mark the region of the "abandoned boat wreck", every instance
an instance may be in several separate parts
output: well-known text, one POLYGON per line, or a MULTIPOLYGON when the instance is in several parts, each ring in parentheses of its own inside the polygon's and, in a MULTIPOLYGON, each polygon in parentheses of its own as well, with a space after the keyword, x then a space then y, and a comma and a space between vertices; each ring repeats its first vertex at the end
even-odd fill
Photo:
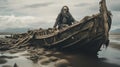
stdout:
POLYGON ((51 28, 50 28, 46 30, 42 29, 34 30, 30 30, 26 33, 24 35, 18 36, 18 41, 15 45, 17 46, 22 44, 29 43, 35 46, 40 46, 52 49, 55 48, 61 50, 83 50, 88 51, 92 53, 97 53, 100 49, 102 45, 104 45, 108 46, 109 42, 109 32, 111 25, 111 20, 112 22, 111 15, 110 11, 108 11, 106 6, 106 2, 105 0, 101 0, 100 5, 100 13, 90 16, 87 16, 80 21, 70 26, 64 28, 60 30, 55 29, 51 28))

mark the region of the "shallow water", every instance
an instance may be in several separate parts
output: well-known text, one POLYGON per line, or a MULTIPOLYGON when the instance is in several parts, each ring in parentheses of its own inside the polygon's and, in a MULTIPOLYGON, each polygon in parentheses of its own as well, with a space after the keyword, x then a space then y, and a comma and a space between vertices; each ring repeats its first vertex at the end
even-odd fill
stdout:
POLYGON ((12 36, 10 35, 0 35, 0 38, 5 38, 5 36, 12 36))
MULTIPOLYGON (((66 59, 70 62, 73 67, 120 67, 120 49, 113 48, 109 46, 106 50, 106 48, 101 48, 102 51, 100 51, 98 56, 91 56, 80 53, 64 53, 58 56, 57 57, 66 59)), ((0 57, 3 56, 8 56, 8 57, 12 56, 14 58, 3 58, 8 61, 7 62, 3 64, 0 64, 0 67, 5 66, 3 65, 8 65, 13 66, 15 62, 16 63, 18 63, 16 64, 20 67, 55 67, 54 64, 56 63, 52 62, 47 65, 43 65, 39 63, 35 63, 28 59, 26 58, 29 56, 25 56, 22 54, 26 54, 29 52, 25 51, 22 51, 24 52, 20 52, 12 54, 7 52, 0 52, 0 57)), ((115 36, 110 36, 111 45, 113 45, 117 43, 117 45, 120 45, 120 38, 117 34, 116 36, 114 35, 115 36)))

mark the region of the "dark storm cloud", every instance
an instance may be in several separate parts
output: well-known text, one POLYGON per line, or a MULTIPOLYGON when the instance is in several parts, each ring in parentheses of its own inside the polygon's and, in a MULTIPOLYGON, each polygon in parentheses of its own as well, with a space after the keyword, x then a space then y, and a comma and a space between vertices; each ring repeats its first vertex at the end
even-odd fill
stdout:
POLYGON ((7 8, 4 6, 0 6, 0 10, 1 9, 7 8))
POLYGON ((99 9, 99 5, 92 5, 94 6, 90 6, 89 9, 92 11, 98 11, 99 9))
POLYGON ((79 7, 88 6, 91 4, 85 3, 82 3, 74 5, 75 7, 79 7))
MULTIPOLYGON (((107 5, 110 10, 115 11, 120 11, 120 0, 105 0, 107 1, 107 5)), ((98 10, 99 6, 99 3, 93 2, 95 3, 80 3, 73 6, 78 7, 88 7, 88 9, 93 10, 98 10)))
MULTIPOLYGON (((85 16, 91 16, 89 15, 98 13, 99 9, 99 1, 101 0, 72 0, 74 1, 66 0, 65 1, 59 0, 0 0, 0 14, 1 18, 0 23, 1 21, 0 26, 1 27, 0 30, 6 31, 6 29, 8 29, 7 31, 9 31, 10 28, 10 31, 18 31, 14 29, 16 29, 21 30, 23 28, 37 28, 41 27, 43 28, 48 27, 46 28, 51 27, 53 26, 51 25, 53 25, 56 18, 56 16, 61 8, 61 6, 65 5, 69 6, 72 14, 75 18, 77 20, 79 20, 85 16), (21 29, 19 29, 17 28, 21 28, 21 29), (31 17, 28 17, 29 16, 31 17), (2 18, 4 19, 1 19, 2 18), (43 22, 45 23, 42 23, 43 22), (12 25, 9 25, 10 24, 12 25)), ((115 29, 120 28, 120 22, 119 24, 120 18, 119 20, 120 14, 120 6, 119 8, 120 4, 120 0, 106 0, 107 2, 108 11, 109 10, 112 12, 113 16, 112 30, 113 29, 115 29)))
POLYGON ((81 9, 86 9, 86 11, 95 11, 93 12, 98 11, 99 7, 98 3, 94 2, 96 3, 82 3, 76 4, 73 6, 78 7, 84 7, 81 9))
POLYGON ((107 5, 112 11, 120 11, 120 0, 108 0, 107 5))
POLYGON ((6 6, 0 6, 0 15, 10 15, 14 13, 15 13, 13 9, 9 8, 6 6))
POLYGON ((29 5, 25 6, 25 8, 32 8, 43 7, 48 6, 54 3, 50 2, 47 2, 49 3, 41 3, 29 5))
POLYGON ((113 11, 120 11, 120 4, 115 4, 110 7, 113 11))
POLYGON ((12 11, 14 10, 10 8, 8 6, 8 0, 0 0, 0 15, 8 15, 15 12, 12 11))

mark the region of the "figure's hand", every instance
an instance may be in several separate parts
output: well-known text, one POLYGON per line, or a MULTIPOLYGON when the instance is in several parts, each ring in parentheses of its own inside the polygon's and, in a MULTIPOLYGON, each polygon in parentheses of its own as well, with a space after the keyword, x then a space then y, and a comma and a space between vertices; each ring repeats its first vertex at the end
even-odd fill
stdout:
POLYGON ((53 29, 56 29, 56 26, 53 26, 53 29))
POLYGON ((76 21, 72 22, 72 24, 75 24, 79 22, 79 21, 74 20, 76 21))
POLYGON ((76 20, 75 20, 76 23, 80 22, 76 20))
POLYGON ((53 29, 56 30, 58 29, 54 26, 53 29))
POLYGON ((56 28, 56 26, 53 26, 53 28, 56 28))

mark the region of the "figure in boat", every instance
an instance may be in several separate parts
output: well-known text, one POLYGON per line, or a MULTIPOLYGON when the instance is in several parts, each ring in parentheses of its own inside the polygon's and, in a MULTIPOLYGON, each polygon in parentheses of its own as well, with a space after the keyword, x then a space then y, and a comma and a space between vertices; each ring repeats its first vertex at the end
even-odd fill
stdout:
POLYGON ((69 13, 69 9, 68 6, 63 6, 63 9, 62 7, 61 11, 58 16, 54 25, 54 27, 55 29, 57 25, 58 27, 58 29, 62 29, 64 27, 72 25, 72 24, 75 20, 72 16, 70 12, 69 13))
POLYGON ((54 27, 57 27, 58 25, 58 29, 62 29, 61 31, 54 30, 53 28, 46 29, 32 30, 28 33, 26 33, 27 35, 22 38, 19 36, 18 35, 18 39, 14 47, 11 48, 20 47, 26 46, 25 44, 31 43, 30 44, 35 46, 36 47, 45 47, 45 48, 61 50, 66 51, 64 50, 71 51, 81 51, 81 50, 86 52, 87 50, 87 53, 96 54, 97 54, 98 51, 100 51, 102 45, 104 45, 108 46, 109 44, 109 31, 111 27, 112 21, 111 15, 110 11, 107 10, 106 1, 107 0, 101 0, 100 5, 100 11, 99 13, 92 16, 88 16, 84 17, 81 21, 79 21, 75 24, 72 25, 73 22, 75 22, 75 20, 72 16, 69 11, 69 8, 66 6, 63 7, 61 11, 56 20, 54 27), (67 25, 70 26, 63 29, 64 26, 65 26, 67 25))

